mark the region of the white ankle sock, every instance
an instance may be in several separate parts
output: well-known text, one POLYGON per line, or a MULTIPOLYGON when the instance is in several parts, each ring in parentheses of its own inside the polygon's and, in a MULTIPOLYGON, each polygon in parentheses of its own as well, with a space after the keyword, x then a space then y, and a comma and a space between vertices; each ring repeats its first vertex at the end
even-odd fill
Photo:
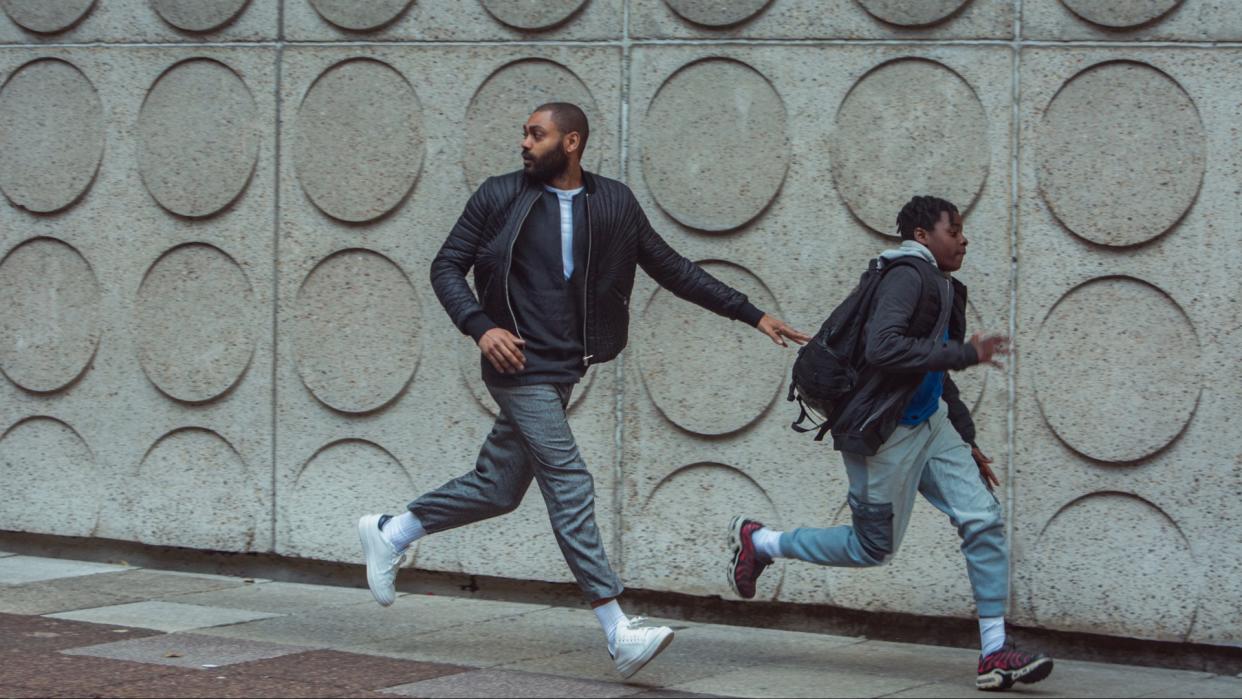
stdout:
POLYGON ((404 513, 393 517, 386 522, 381 530, 382 535, 392 544, 397 551, 403 551, 415 541, 427 535, 420 521, 408 511, 404 513))
POLYGON ((609 651, 615 653, 617 629, 629 622, 615 599, 606 604, 593 609, 606 635, 609 651))
POLYGON ((753 533, 752 537, 752 541, 759 556, 768 560, 774 560, 782 556, 780 545, 781 532, 764 527, 753 533))
POLYGON ((985 657, 1003 648, 1006 638, 1004 617, 994 617, 992 618, 980 618, 979 623, 981 638, 982 653, 985 657))

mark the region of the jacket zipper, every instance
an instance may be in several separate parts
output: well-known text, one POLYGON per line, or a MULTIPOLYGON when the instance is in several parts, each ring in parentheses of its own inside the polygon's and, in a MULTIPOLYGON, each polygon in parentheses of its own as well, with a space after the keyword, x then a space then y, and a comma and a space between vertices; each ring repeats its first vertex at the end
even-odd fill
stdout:
POLYGON ((587 249, 586 266, 583 277, 583 294, 584 300, 582 312, 583 318, 583 366, 588 367, 593 356, 589 352, 587 331, 589 310, 588 302, 589 296, 589 276, 591 267, 592 247, 592 222, 590 204, 590 192, 584 193, 587 219, 587 249))
POLYGON ((531 201, 523 215, 515 232, 510 242, 506 264, 504 283, 505 287, 506 303, 512 319, 515 332, 519 339, 523 339, 511 301, 509 278, 510 278, 513 254, 517 240, 528 216, 538 198, 537 197, 531 201))

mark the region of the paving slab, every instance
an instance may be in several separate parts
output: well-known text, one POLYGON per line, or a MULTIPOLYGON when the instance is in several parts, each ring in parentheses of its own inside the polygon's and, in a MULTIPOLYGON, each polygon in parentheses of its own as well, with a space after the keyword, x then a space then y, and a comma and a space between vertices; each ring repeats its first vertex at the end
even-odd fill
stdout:
POLYGON ((11 555, 0 559, 0 585, 18 585, 38 581, 108 573, 118 573, 134 569, 124 566, 19 555, 11 555))
POLYGON ((4 662, 0 669, 0 684, 11 684, 49 694, 90 696, 106 685, 165 676, 181 676, 193 671, 171 667, 82 656, 72 656, 59 653, 13 653, 4 657, 4 662))
POLYGON ((418 596, 412 599, 402 596, 390 608, 383 608, 372 602, 311 611, 273 619, 203 630, 207 634, 281 643, 294 643, 317 648, 334 648, 344 650, 360 648, 382 651, 401 644, 390 643, 391 639, 400 638, 406 641, 411 637, 457 626, 477 624, 492 619, 514 616, 548 608, 538 605, 487 601, 431 596, 418 596))
POLYGON ((1144 697, 1167 696, 1183 697, 1193 699, 1203 698, 1242 699, 1242 679, 1235 677, 1218 676, 1211 678, 1187 682, 1169 689, 1151 693, 1139 695, 1144 697))
MULTIPOLYGON (((176 596, 172 600, 181 603, 283 614, 292 614, 342 606, 357 605, 372 602, 370 591, 362 589, 275 582, 260 584, 246 585, 208 592, 176 596)), ((0 591, 0 601, 4 597, 0 591)))
POLYGON ((412 683, 467 671, 469 668, 453 665, 427 663, 326 650, 316 650, 230 666, 230 670, 235 674, 266 678, 283 678, 319 684, 329 684, 351 690, 374 690, 412 683))
POLYGON ((775 665, 763 665, 746 668, 674 686, 677 690, 701 693, 708 693, 742 697, 821 697, 825 698, 874 697, 888 695, 920 685, 923 681, 901 676, 887 676, 844 668, 820 669, 805 666, 795 667, 775 665))
POLYGON ((69 655, 78 655, 188 668, 201 669, 205 666, 220 667, 304 652, 308 649, 300 646, 255 642, 242 639, 230 639, 186 633, 177 633, 83 647, 62 651, 69 655))
POLYGON ((113 685, 103 689, 98 696, 105 697, 146 698, 159 699, 167 697, 208 697, 231 698, 262 697, 268 698, 333 697, 345 696, 341 688, 330 685, 319 685, 281 678, 269 679, 246 677, 236 677, 203 670, 190 676, 166 677, 113 685))
POLYGON ((139 601, 139 598, 111 594, 99 591, 90 586, 81 584, 82 578, 67 578, 15 586, 0 587, 0 612, 27 615, 37 615, 122 604, 139 601))
POLYGON ((124 639, 158 635, 155 631, 53 619, 45 617, 0 614, 0 667, 7 664, 3 659, 8 653, 29 652, 48 652, 81 646, 92 645, 124 639))
POLYGON ((151 629, 168 632, 175 632, 251 621, 278 616, 269 613, 216 607, 209 607, 157 601, 145 601, 134 603, 57 613, 46 616, 55 618, 151 629))
POLYGON ((392 638, 383 642, 362 644, 351 650, 430 662, 452 663, 476 667, 492 667, 592 648, 603 648, 604 638, 592 612, 562 608, 549 608, 520 615, 455 626, 440 631, 392 638))
POLYGON ((241 578, 141 569, 119 575, 89 581, 100 591, 123 596, 133 596, 145 600, 158 599, 166 597, 253 586, 260 583, 247 583, 241 578))
POLYGON ((633 696, 643 690, 638 688, 616 683, 608 683, 499 669, 484 669, 393 687, 383 691, 388 694, 411 697, 431 697, 458 698, 481 697, 617 697, 633 696))
MULTIPOLYGON (((674 626, 676 633, 674 642, 653 662, 634 678, 638 683, 655 687, 667 687, 778 660, 795 650, 803 653, 813 651, 826 655, 838 648, 863 642, 857 638, 713 625, 699 625, 663 619, 652 619, 650 624, 674 626)), ((596 643, 580 651, 505 664, 505 669, 511 669, 605 681, 616 681, 615 665, 601 644, 596 643)))

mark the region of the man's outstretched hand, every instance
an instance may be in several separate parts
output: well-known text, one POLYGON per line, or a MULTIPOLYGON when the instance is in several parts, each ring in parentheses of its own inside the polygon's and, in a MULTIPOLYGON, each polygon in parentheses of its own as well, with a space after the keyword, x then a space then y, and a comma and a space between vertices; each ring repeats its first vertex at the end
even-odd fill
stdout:
POLYGON ((525 341, 504 329, 497 327, 488 331, 480 338, 478 345, 483 354, 497 371, 503 374, 515 373, 524 369, 525 358, 521 348, 525 345, 525 341))
POLYGON ((986 485, 991 489, 1002 485, 990 465, 994 461, 983 454, 977 446, 972 446, 972 455, 983 479, 986 485))
POLYGON ((756 326, 758 330, 766 335, 779 345, 787 348, 786 338, 800 345, 804 344, 809 341, 811 337, 793 328, 784 322, 769 315, 765 314, 756 326))

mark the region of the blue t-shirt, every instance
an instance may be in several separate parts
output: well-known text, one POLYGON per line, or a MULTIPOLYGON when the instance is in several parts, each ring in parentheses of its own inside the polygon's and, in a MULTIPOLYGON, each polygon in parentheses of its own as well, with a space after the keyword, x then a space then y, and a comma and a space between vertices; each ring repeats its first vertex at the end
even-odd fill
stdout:
MULTIPOLYGON (((945 371, 935 371, 927 373, 903 411, 899 424, 910 426, 916 426, 927 420, 936 413, 943 394, 945 371)), ((946 327, 943 338, 946 343, 949 339, 949 332, 946 327)))

